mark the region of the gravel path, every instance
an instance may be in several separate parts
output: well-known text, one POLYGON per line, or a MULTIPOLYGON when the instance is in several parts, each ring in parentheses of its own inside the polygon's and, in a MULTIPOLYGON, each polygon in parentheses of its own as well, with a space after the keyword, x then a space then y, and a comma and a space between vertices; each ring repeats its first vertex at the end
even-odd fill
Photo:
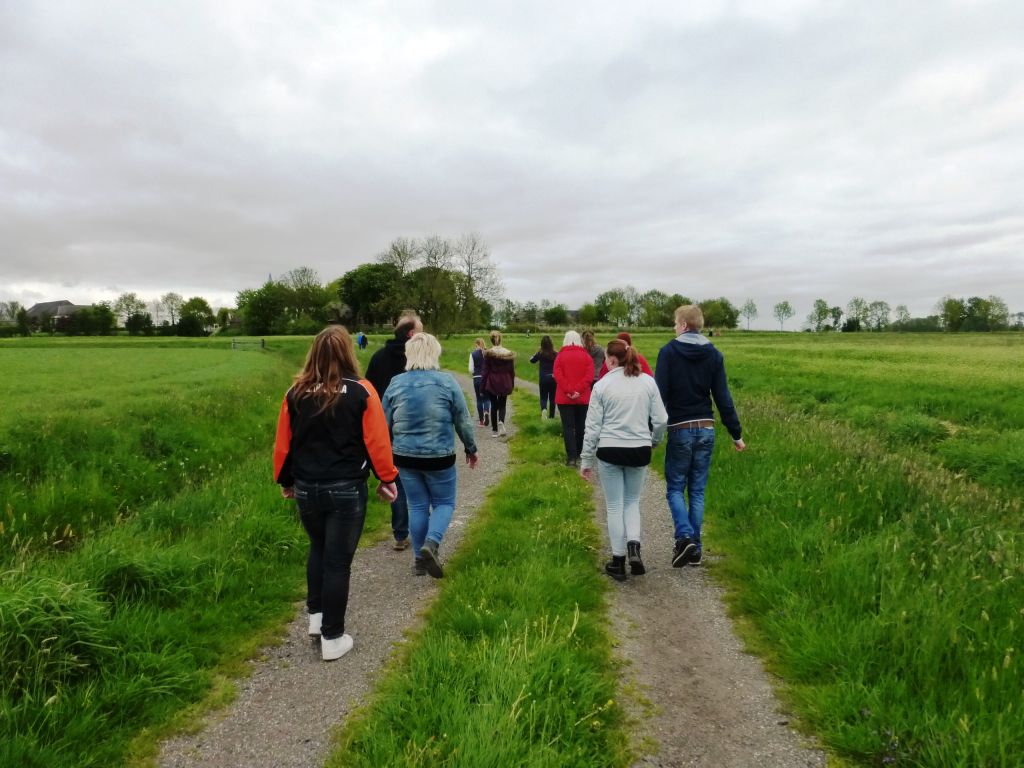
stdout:
MULTIPOLYGON (((653 471, 648 474, 641 503, 643 523, 642 553, 647 573, 612 585, 611 618, 620 656, 629 662, 622 683, 633 682, 653 705, 653 714, 646 718, 638 711, 638 738, 654 740, 658 751, 633 763, 644 768, 688 766, 782 768, 826 766, 825 756, 792 728, 772 689, 771 680, 757 657, 744 652, 724 608, 724 593, 711 576, 716 559, 712 539, 700 567, 671 568, 673 530, 662 477, 653 471)), ((604 533, 607 527, 604 500, 599 481, 595 479, 595 518, 604 533)))
MULTIPOLYGON (((178 737, 163 743, 158 764, 164 768, 207 766, 222 768, 306 768, 322 766, 329 752, 331 731, 367 696, 392 652, 437 594, 438 582, 428 576, 412 576, 412 551, 394 552, 390 540, 358 550, 353 565, 351 596, 346 618, 346 630, 354 637, 354 649, 337 662, 325 663, 320 659, 319 642, 308 637, 305 606, 301 604, 280 645, 265 649, 263 656, 252 662, 252 676, 238 682, 238 696, 227 708, 210 715, 202 732, 178 737)), ((504 475, 509 450, 505 440, 491 438, 489 429, 476 429, 480 461, 474 471, 458 462, 458 498, 452 523, 441 547, 442 559, 458 547, 467 521, 484 501, 487 491, 504 475)), ((455 375, 468 396, 473 414, 472 386, 468 377, 455 375)))

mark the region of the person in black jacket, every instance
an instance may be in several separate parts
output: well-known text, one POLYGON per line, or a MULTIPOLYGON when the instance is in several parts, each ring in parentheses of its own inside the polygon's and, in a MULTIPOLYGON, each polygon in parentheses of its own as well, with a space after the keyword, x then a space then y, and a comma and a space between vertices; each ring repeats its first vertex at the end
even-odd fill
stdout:
POLYGON ((702 333, 703 315, 698 305, 683 305, 675 310, 675 330, 678 337, 661 348, 657 360, 655 379, 668 414, 668 435, 665 457, 665 475, 668 505, 674 522, 675 545, 672 560, 672 566, 698 565, 703 561, 701 532, 704 509, 704 500, 715 439, 713 400, 738 452, 745 449, 741 426, 727 383, 723 356, 702 333))
MULTIPOLYGON (((383 347, 373 354, 367 367, 366 376, 382 400, 393 377, 406 371, 405 343, 414 335, 423 331, 422 321, 414 311, 404 311, 394 327, 394 338, 386 341, 383 347)), ((392 517, 391 521, 394 539, 393 550, 402 551, 409 547, 409 519, 406 495, 400 479, 396 481, 397 495, 391 505, 392 517)))
POLYGON ((274 450, 274 476, 285 498, 294 498, 310 542, 307 564, 307 606, 309 613, 309 635, 321 637, 321 651, 324 661, 336 660, 353 648, 353 638, 345 632, 345 617, 348 600, 352 561, 365 522, 368 476, 371 470, 381 481, 377 493, 384 499, 393 499, 398 471, 394 465, 388 428, 381 403, 371 384, 360 377, 351 335, 341 326, 330 326, 316 336, 303 368, 283 399, 279 415, 274 450))

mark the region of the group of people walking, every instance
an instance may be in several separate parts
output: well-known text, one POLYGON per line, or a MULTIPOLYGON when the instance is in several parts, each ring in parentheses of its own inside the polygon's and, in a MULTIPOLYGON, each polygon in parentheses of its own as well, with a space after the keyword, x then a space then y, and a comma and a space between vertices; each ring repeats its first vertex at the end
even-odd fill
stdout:
MULTIPOLYGON (((352 560, 365 520, 370 472, 379 480, 377 495, 391 504, 395 550, 413 549, 413 574, 443 577, 439 548, 453 516, 456 498, 456 435, 462 443, 467 466, 477 467, 478 449, 467 402, 453 376, 440 370, 441 344, 425 332, 417 314, 407 311, 397 321, 393 336, 372 358, 362 379, 352 338, 342 326, 327 327, 314 340, 303 367, 282 401, 275 444, 274 471, 284 497, 294 498, 310 543, 307 565, 308 634, 321 637, 322 659, 338 659, 353 647, 352 637, 344 632, 352 560)), ((559 351, 547 335, 530 361, 539 365, 542 418, 552 418, 557 405, 561 421, 567 464, 591 480, 596 467, 606 499, 611 557, 604 570, 618 581, 647 572, 641 554, 641 520, 639 502, 653 449, 667 435, 665 470, 668 504, 674 524, 673 567, 701 564, 704 496, 714 442, 713 400, 737 450, 745 449, 740 423, 727 386, 722 355, 701 333, 703 318, 698 306, 687 305, 675 310, 676 338, 660 349, 655 375, 626 332, 602 348, 590 332, 567 331, 559 351)), ((505 436, 506 404, 515 384, 515 353, 502 345, 501 332, 491 331, 489 346, 477 338, 468 362, 476 396, 477 426, 490 426, 494 437, 505 436)))

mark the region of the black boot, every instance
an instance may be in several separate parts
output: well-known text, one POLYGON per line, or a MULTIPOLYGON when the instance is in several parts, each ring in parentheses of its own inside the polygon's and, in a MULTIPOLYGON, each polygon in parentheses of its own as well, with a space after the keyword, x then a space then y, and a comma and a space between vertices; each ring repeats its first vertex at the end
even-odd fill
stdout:
POLYGON ((627 579, 625 565, 626 556, 617 556, 613 555, 611 560, 605 564, 605 572, 614 579, 618 581, 624 581, 627 579))
POLYGON ((646 571, 645 567, 641 558, 639 541, 628 541, 627 546, 628 560, 632 575, 643 575, 646 571))

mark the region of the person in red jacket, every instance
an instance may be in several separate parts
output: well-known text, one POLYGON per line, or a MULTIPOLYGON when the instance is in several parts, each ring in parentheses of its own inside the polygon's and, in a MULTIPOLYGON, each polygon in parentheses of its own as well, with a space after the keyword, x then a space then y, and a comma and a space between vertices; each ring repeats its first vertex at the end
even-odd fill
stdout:
POLYGON ((353 647, 353 638, 344 632, 352 561, 365 521, 367 498, 367 478, 371 470, 381 482, 376 493, 388 502, 395 498, 398 472, 393 462, 389 432, 381 402, 372 384, 361 378, 352 339, 344 327, 331 326, 316 335, 303 367, 283 399, 278 420, 274 452, 274 476, 285 498, 294 498, 310 542, 307 564, 307 606, 309 613, 309 635, 321 637, 322 658, 327 662, 341 657, 353 647))
MULTIPOLYGON (((654 375, 653 371, 644 357, 637 352, 637 358, 642 372, 653 377, 654 375)), ((616 338, 624 341, 628 347, 635 349, 632 344, 631 334, 624 331, 617 334, 616 338)), ((608 371, 609 369, 606 358, 602 363, 598 376, 599 381, 608 371)))
POLYGON ((561 418, 566 456, 566 466, 577 467, 582 448, 588 407, 595 370, 593 359, 584 346, 578 332, 571 330, 565 334, 562 346, 554 362, 554 376, 556 383, 555 401, 561 418))

